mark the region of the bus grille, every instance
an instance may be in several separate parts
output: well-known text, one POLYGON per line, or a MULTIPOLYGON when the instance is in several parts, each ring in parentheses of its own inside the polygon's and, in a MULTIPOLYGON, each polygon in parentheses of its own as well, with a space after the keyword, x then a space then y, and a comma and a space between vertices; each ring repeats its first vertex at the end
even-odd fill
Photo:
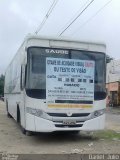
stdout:
POLYGON ((50 116, 57 117, 85 117, 89 115, 91 113, 74 113, 70 116, 66 115, 68 114, 62 113, 46 113, 50 116))
POLYGON ((69 128, 82 127, 83 125, 84 124, 80 124, 70 125, 58 124, 56 124, 54 125, 57 127, 65 128, 69 128))

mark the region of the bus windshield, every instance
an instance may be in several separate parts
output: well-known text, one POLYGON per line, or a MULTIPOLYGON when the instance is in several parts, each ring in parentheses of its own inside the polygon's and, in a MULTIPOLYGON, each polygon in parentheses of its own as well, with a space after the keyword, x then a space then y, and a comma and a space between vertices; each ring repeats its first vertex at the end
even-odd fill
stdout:
POLYGON ((44 99, 46 98, 46 58, 48 57, 69 59, 82 60, 91 60, 95 62, 94 81, 94 99, 96 100, 100 100, 105 98, 106 97, 105 88, 105 70, 106 72, 105 63, 105 54, 98 52, 85 51, 79 50, 63 49, 49 48, 31 47, 29 48, 28 49, 28 54, 27 73, 26 88, 26 92, 30 97, 44 99))

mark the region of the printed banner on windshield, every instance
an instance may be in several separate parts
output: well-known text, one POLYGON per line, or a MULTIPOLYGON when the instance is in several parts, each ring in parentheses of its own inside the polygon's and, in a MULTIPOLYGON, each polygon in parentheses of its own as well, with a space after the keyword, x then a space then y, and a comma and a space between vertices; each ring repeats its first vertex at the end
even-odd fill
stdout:
POLYGON ((75 100, 93 101, 94 99, 94 65, 95 67, 94 61, 84 60, 67 59, 57 58, 46 58, 46 98, 48 103, 54 103, 58 100, 72 100, 77 101, 75 100))

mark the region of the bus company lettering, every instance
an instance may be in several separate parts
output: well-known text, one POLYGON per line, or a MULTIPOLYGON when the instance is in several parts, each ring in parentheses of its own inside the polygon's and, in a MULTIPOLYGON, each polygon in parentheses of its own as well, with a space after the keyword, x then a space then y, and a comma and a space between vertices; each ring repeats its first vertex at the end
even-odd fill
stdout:
POLYGON ((46 51, 45 49, 46 53, 52 53, 63 54, 67 54, 70 53, 66 50, 63 50, 51 49, 46 49, 46 51))

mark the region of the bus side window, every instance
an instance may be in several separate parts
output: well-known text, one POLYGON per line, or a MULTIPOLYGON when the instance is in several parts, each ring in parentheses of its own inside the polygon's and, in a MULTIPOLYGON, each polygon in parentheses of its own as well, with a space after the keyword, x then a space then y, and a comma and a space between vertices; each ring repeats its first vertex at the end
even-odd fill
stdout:
POLYGON ((21 90, 23 90, 25 86, 25 65, 22 65, 21 68, 21 72, 20 85, 21 90))

